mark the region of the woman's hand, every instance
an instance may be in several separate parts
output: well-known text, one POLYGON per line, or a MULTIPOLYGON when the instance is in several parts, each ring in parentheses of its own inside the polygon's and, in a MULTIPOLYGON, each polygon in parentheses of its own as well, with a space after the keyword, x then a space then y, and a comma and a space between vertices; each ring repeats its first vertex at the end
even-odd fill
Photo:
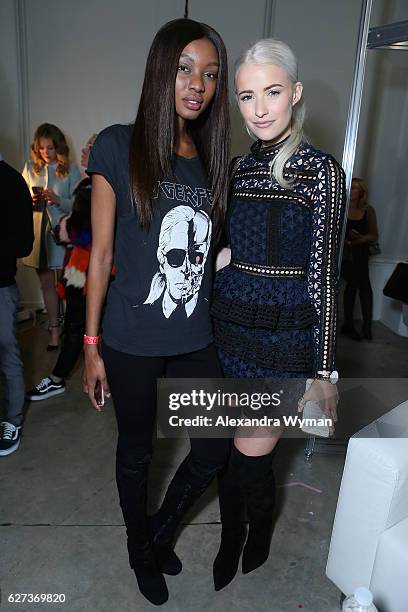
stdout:
POLYGON ((42 201, 46 198, 44 198, 44 194, 41 190, 41 192, 37 191, 32 194, 32 198, 33 204, 34 206, 38 201, 42 201))
POLYGON ((216 272, 229 265, 231 258, 231 249, 227 247, 221 249, 217 255, 216 259, 215 268, 216 272))
POLYGON ((84 349, 85 357, 85 364, 83 376, 83 390, 88 396, 92 404, 99 413, 101 410, 101 406, 98 406, 95 396, 95 387, 98 380, 100 381, 105 396, 110 397, 110 391, 106 376, 104 363, 98 352, 96 345, 85 345, 84 349))
POLYGON ((51 189, 44 189, 43 195, 43 199, 45 199, 46 200, 48 204, 59 206, 61 205, 60 197, 51 189))
MULTIPOLYGON (((87 298, 86 328, 88 336, 95 337, 98 333, 102 306, 104 302, 112 268, 112 260, 114 236, 116 200, 114 191, 106 179, 100 175, 92 175, 92 204, 91 209, 93 242, 88 269, 87 281, 88 285, 87 298)), ((100 412, 95 396, 95 386, 98 380, 105 395, 109 397, 110 393, 103 361, 99 354, 97 344, 84 344, 85 368, 83 380, 83 391, 87 393, 92 405, 100 412)))
POLYGON ((64 243, 70 243, 70 239, 68 234, 66 225, 69 218, 71 217, 72 213, 69 214, 64 216, 63 216, 59 219, 60 233, 60 241, 64 243))
POLYGON ((298 403, 298 412, 302 412, 304 408, 305 403, 310 400, 317 403, 327 418, 331 419, 332 423, 329 427, 330 435, 334 434, 334 423, 338 421, 337 412, 337 406, 339 397, 336 385, 324 380, 315 379, 298 403))
POLYGON ((367 238, 366 235, 364 235, 353 229, 350 233, 350 241, 352 246, 363 244, 367 242, 367 238))

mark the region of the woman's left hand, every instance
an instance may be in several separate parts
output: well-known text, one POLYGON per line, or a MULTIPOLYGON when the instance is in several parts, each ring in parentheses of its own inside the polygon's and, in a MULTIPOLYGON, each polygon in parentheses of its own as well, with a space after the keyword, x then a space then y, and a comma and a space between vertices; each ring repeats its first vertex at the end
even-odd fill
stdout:
POLYGON ((62 216, 59 220, 60 232, 60 241, 65 243, 69 243, 70 239, 68 234, 66 225, 69 218, 71 217, 72 213, 70 213, 70 214, 62 216))
POLYGON ((225 247, 219 251, 216 258, 215 268, 216 272, 227 266, 230 263, 231 259, 231 250, 229 247, 225 247))
POLYGON ((336 423, 338 419, 337 414, 337 406, 339 398, 337 387, 336 385, 324 380, 315 379, 298 403, 298 412, 302 412, 304 408, 305 403, 310 400, 318 403, 320 408, 327 418, 331 419, 332 423, 329 427, 330 435, 332 435, 334 431, 334 423, 336 423))
POLYGON ((61 203, 60 198, 52 189, 45 189, 43 193, 43 197, 46 199, 47 203, 53 205, 60 206, 61 203))
POLYGON ((350 235, 351 241, 351 246, 363 244, 367 242, 367 240, 366 236, 360 233, 356 230, 352 230, 350 235))

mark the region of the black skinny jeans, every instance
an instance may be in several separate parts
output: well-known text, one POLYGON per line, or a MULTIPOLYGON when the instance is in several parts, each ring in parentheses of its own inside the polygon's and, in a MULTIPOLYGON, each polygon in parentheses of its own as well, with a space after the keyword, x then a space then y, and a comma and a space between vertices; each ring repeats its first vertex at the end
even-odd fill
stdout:
POLYGON ((83 337, 85 329, 86 313, 86 297, 83 293, 83 289, 70 286, 66 288, 66 308, 64 324, 64 333, 61 350, 56 364, 52 373, 54 375, 61 378, 65 378, 69 376, 77 361, 82 351, 83 345, 83 337))
MULTIPOLYGON (((133 527, 139 531, 143 530, 145 507, 147 469, 152 457, 152 440, 156 417, 156 405, 157 379, 164 376, 171 378, 222 378, 223 376, 214 344, 201 350, 186 354, 162 357, 142 357, 116 351, 103 343, 102 354, 114 404, 118 428, 118 439, 116 459, 116 475, 122 511, 127 529, 133 527)), ((198 481, 205 482, 227 463, 229 452, 229 440, 220 438, 191 438, 189 460, 192 465, 198 481)))
POLYGON ((347 282, 344 292, 344 325, 349 328, 354 328, 354 307, 357 294, 359 294, 364 327, 367 329, 371 328, 373 312, 373 294, 369 274, 369 259, 368 250, 358 249, 355 247, 353 254, 353 261, 349 262, 345 262, 343 275, 347 282))

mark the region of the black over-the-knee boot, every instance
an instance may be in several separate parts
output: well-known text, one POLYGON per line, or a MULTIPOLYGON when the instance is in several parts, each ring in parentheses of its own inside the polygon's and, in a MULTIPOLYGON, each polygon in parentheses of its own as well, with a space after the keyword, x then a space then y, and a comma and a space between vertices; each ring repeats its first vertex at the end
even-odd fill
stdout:
POLYGON ((220 590, 229 584, 236 575, 246 532, 243 522, 243 518, 245 503, 243 493, 240 487, 242 465, 239 452, 232 443, 231 455, 228 464, 218 475, 218 488, 220 512, 222 527, 220 548, 214 562, 213 567, 214 586, 216 591, 220 590))
POLYGON ((193 459, 191 453, 182 462, 169 485, 162 504, 157 513, 150 518, 150 527, 153 543, 155 548, 163 550, 162 555, 164 558, 166 550, 171 551, 173 547, 175 535, 178 527, 183 517, 188 510, 207 488, 214 477, 219 468, 207 464, 193 459))
POLYGON ((168 598, 168 592, 165 580, 158 566, 152 545, 149 538, 146 513, 146 498, 148 469, 151 457, 149 455, 139 460, 127 460, 117 453, 116 472, 120 502, 126 526, 129 561, 131 567, 135 573, 140 591, 150 602, 156 605, 160 605, 166 602, 168 598))
POLYGON ((275 503, 275 492, 276 488, 272 465, 272 453, 261 456, 243 456, 245 466, 244 475, 241 482, 244 492, 249 524, 248 537, 244 548, 242 560, 242 570, 244 574, 249 573, 264 563, 268 559, 273 526, 273 511, 275 503))

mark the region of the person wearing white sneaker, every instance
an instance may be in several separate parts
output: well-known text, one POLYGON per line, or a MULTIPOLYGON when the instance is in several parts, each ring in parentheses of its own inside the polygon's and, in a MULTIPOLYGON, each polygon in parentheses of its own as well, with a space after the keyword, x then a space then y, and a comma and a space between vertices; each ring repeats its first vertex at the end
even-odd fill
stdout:
POLYGON ((21 426, 16 426, 4 420, 0 425, 0 456, 5 456, 10 454, 17 450, 20 444, 21 438, 21 426))
POLYGON ((24 388, 23 366, 16 331, 16 315, 19 302, 19 292, 15 281, 16 269, 16 259, 28 255, 31 251, 34 240, 31 195, 24 180, 18 172, 5 162, 0 154, 0 209, 2 213, 2 223, 0 227, 0 368, 4 375, 5 383, 3 419, 0 430, 0 456, 7 455, 15 451, 20 444, 21 428, 23 418, 24 388))

